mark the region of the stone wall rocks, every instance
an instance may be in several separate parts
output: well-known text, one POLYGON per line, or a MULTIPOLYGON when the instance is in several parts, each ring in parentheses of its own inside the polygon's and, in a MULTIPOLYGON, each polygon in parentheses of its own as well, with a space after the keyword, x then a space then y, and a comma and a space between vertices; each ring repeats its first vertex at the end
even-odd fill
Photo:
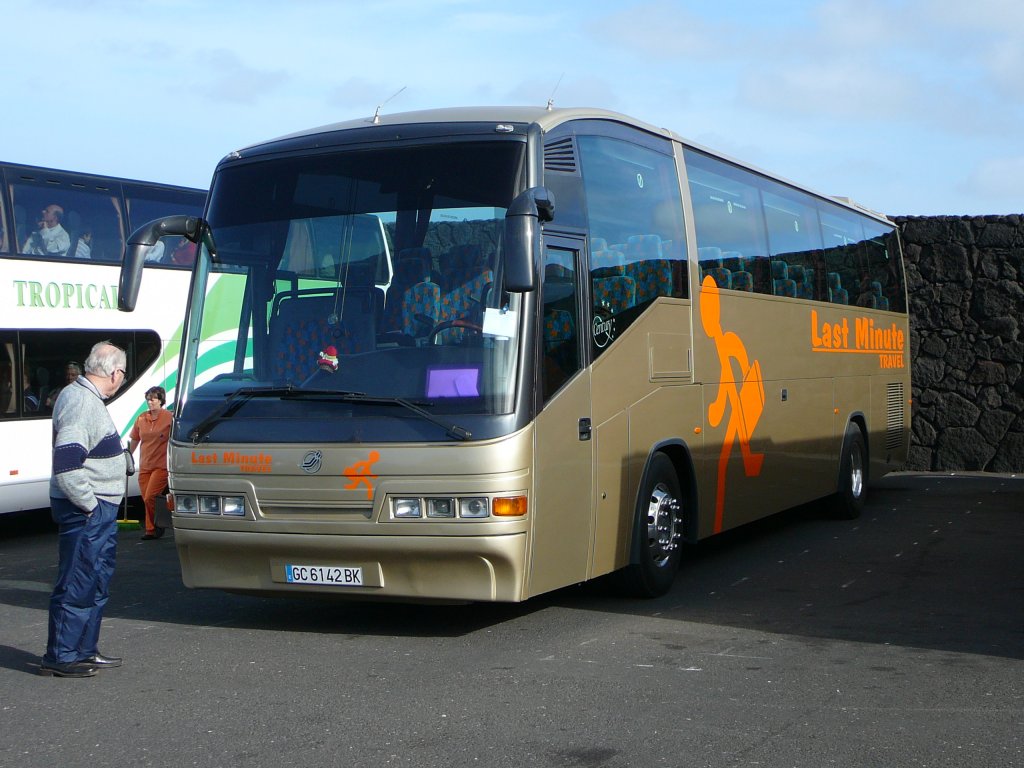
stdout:
POLYGON ((908 469, 930 471, 1024 472, 1024 333, 1024 215, 961 217, 894 217, 902 233, 909 296, 913 390, 913 427, 908 469))

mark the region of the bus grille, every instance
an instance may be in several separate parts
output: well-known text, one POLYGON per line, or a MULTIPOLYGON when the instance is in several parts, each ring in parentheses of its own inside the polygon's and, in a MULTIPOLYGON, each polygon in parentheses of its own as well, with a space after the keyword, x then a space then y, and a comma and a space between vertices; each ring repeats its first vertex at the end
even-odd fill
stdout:
POLYGON ((558 171, 574 173, 578 170, 573 137, 567 137, 555 140, 545 145, 544 150, 544 160, 545 170, 558 171))
POLYGON ((885 448, 889 450, 900 448, 903 442, 904 424, 904 388, 902 383, 889 383, 887 387, 887 414, 885 448))

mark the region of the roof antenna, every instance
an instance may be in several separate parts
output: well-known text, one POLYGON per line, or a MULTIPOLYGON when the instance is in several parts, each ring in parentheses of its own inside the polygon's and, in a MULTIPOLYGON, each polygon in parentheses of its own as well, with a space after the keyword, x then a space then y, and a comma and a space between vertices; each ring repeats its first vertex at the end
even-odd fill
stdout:
POLYGON ((546 106, 547 111, 553 111, 554 100, 555 94, 559 87, 561 82, 564 77, 564 71, 560 76, 554 88, 551 93, 546 106))
POLYGON ((370 122, 376 125, 380 124, 380 120, 379 115, 382 108, 389 102, 405 90, 407 86, 404 86, 396 92, 382 103, 378 105, 374 114, 370 122))

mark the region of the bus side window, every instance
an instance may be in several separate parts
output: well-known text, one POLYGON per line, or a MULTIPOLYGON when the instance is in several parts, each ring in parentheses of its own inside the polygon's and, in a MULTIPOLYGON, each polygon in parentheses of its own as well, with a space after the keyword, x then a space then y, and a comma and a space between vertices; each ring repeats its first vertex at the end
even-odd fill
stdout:
POLYGON ((549 247, 545 251, 543 298, 542 392, 545 402, 580 369, 579 325, 577 298, 578 276, 575 263, 575 252, 549 247))
POLYGON ((112 263, 120 260, 124 245, 124 220, 119 189, 104 182, 78 183, 71 177, 55 173, 42 178, 23 176, 9 187, 15 213, 17 242, 9 244, 21 253, 53 259, 103 261, 112 263))

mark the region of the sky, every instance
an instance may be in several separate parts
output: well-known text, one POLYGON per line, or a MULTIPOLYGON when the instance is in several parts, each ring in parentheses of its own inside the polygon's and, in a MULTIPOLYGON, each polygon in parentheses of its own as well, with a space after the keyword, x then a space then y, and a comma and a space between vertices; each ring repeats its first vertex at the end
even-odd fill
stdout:
POLYGON ((868 208, 891 215, 962 215, 1024 213, 1024 4, 1017 0, 533 0, 207 0, 0 0, 0 72, 8 117, 0 121, 0 160, 206 188, 217 161, 234 149, 304 129, 384 112, 476 105, 590 106, 622 112, 824 194, 849 197, 868 208))

